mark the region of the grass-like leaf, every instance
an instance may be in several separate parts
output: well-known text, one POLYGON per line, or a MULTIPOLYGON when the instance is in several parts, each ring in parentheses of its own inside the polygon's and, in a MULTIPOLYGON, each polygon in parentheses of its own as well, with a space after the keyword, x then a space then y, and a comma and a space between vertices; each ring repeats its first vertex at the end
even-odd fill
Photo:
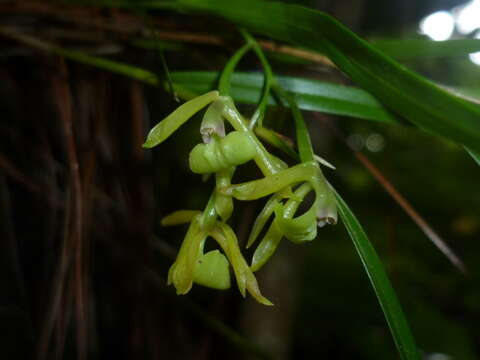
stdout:
POLYGON ((90 55, 86 53, 61 47, 46 41, 39 39, 27 34, 18 31, 14 28, 6 27, 0 27, 0 35, 20 42, 27 45, 45 52, 56 54, 65 58, 114 73, 130 77, 151 85, 158 85, 159 81, 157 77, 153 72, 134 66, 124 63, 115 61, 100 57, 90 55))
MULTIPOLYGON (((382 104, 366 91, 358 88, 321 81, 297 77, 281 76, 276 76, 277 82, 290 94, 295 95, 298 107, 302 110, 307 110, 339 115, 347 116, 393 124, 400 124, 399 119, 389 112, 382 104)), ((218 72, 194 71, 195 72, 173 72, 171 75, 176 89, 180 95, 186 98, 191 98, 216 88, 218 72)), ((235 72, 231 74, 231 96, 237 101, 254 105, 261 94, 263 83, 263 75, 258 73, 235 72)), ((466 148, 468 152, 480 166, 480 153, 466 148)), ((270 134, 261 134, 274 142, 279 142, 270 134)), ((277 103, 274 97, 269 97, 269 104, 273 105, 277 103)), ((278 146, 282 150, 286 151, 282 146, 278 146)), ((285 152, 295 158, 290 152, 285 152)), ((288 102, 281 105, 288 106, 288 102)))
POLYGON ((480 39, 460 39, 441 41, 436 41, 425 39, 379 39, 372 42, 375 46, 386 54, 397 59, 412 59, 417 58, 440 57, 466 55, 471 53, 480 51, 480 39))
POLYGON ((305 162, 314 161, 314 154, 309 133, 300 110, 297 104, 295 96, 290 95, 284 91, 284 89, 279 86, 275 86, 274 89, 290 106, 292 113, 293 118, 295 122, 296 134, 298 150, 301 162, 305 162))
MULTIPOLYGON (((281 87, 291 94, 295 94, 298 105, 300 109, 354 117, 389 123, 398 123, 397 119, 371 95, 363 89, 326 82, 296 77, 276 76, 276 80, 281 87)), ((206 72, 196 71, 194 72, 171 72, 172 79, 180 96, 189 98, 216 88, 218 77, 218 72, 206 72)), ((253 104, 257 103, 260 96, 263 84, 263 75, 259 73, 236 72, 232 74, 230 94, 236 101, 253 104)), ((275 98, 270 97, 269 104, 276 104, 275 98)))
POLYGON ((466 150, 475 161, 479 166, 480 164, 480 152, 477 152, 467 148, 465 148, 466 150))
POLYGON ((419 360, 420 356, 417 349, 412 335, 406 319, 393 288, 389 280, 381 261, 359 222, 342 198, 335 192, 337 203, 338 211, 342 220, 346 227, 370 280, 379 301, 402 360, 419 360))
POLYGON ((449 93, 397 63, 328 15, 317 11, 300 6, 271 1, 249 0, 239 0, 232 2, 221 0, 180 0, 176 2, 181 10, 204 12, 222 17, 251 31, 265 35, 275 39, 288 42, 315 51, 323 52, 343 71, 355 82, 375 96, 388 108, 420 127, 428 131, 463 144, 476 151, 480 151, 480 110, 479 106, 449 93))

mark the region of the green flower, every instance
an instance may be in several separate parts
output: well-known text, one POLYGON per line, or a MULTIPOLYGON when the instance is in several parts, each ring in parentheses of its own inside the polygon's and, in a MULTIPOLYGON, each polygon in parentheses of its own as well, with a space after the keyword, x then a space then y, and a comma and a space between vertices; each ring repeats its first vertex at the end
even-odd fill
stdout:
POLYGON ((166 226, 186 223, 190 224, 176 259, 168 271, 168 283, 174 286, 178 294, 187 294, 194 283, 216 289, 226 289, 230 287, 230 265, 233 270, 239 291, 245 297, 247 292, 259 302, 266 305, 273 304, 262 295, 253 272, 259 270, 272 255, 283 237, 295 243, 304 243, 315 239, 318 226, 335 223, 337 218, 335 200, 317 162, 307 161, 289 168, 285 162, 269 153, 248 126, 248 122, 241 116, 230 97, 220 96, 215 90, 186 102, 152 129, 144 146, 152 147, 161 143, 198 111, 207 106, 200 129, 203 142, 195 146, 189 154, 190 171, 199 174, 215 174, 215 187, 204 211, 178 211, 164 218, 161 224, 166 226), (252 246, 270 218, 274 218, 254 253, 251 268, 241 253, 235 233, 227 223, 234 209, 233 198, 240 200, 255 200, 267 196, 271 197, 255 221, 246 247, 252 246), (231 184, 236 167, 253 160, 263 174, 263 178, 239 184, 231 184), (301 215, 296 216, 297 211, 307 195, 312 192, 316 195, 310 208, 301 215), (205 241, 212 237, 220 248, 204 254, 205 241), (226 134, 224 121, 228 121, 234 130, 226 134))
MULTIPOLYGON (((205 228, 202 223, 202 215, 197 213, 193 217, 176 259, 168 273, 168 285, 173 284, 179 295, 188 293, 194 282, 201 285, 217 289, 225 289, 230 288, 229 262, 232 266, 240 293, 245 297, 247 291, 259 302, 265 305, 274 305, 261 294, 256 278, 241 253, 236 236, 230 226, 220 221, 216 221, 213 225, 205 228), (203 254, 204 243, 209 236, 217 242, 225 255, 216 250, 203 254)), ((186 221, 185 212, 183 211, 169 215, 168 220, 164 219, 163 224, 178 224, 177 215, 186 221)))
POLYGON ((258 237, 270 217, 274 214, 275 217, 261 242, 254 253, 252 261, 252 270, 257 271, 265 264, 275 251, 280 241, 284 237, 295 243, 302 243, 313 240, 317 234, 317 227, 327 223, 335 224, 337 220, 337 215, 334 196, 324 178, 316 162, 306 162, 281 171, 273 175, 267 176, 261 179, 234 185, 219 190, 221 193, 231 195, 238 200, 252 200, 274 194, 267 203, 255 222, 247 243, 247 247, 251 246, 258 237), (294 217, 295 213, 305 197, 311 191, 315 191, 315 200, 309 209, 302 215, 294 217), (285 188, 299 185, 290 197, 284 199, 282 192, 285 188))

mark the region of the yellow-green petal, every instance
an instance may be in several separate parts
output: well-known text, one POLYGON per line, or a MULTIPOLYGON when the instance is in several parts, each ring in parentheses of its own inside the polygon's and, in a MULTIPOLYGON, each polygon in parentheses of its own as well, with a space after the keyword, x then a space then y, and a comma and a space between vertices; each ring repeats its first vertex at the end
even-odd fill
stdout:
POLYGON ((213 250, 203 255, 198 259, 196 268, 195 268, 193 280, 196 284, 216 289, 222 290, 230 288, 230 280, 229 263, 225 256, 217 250, 213 250))
POLYGON ((165 140, 175 131, 196 113, 213 101, 219 97, 218 91, 212 91, 188 101, 180 106, 163 120, 159 122, 156 126, 152 128, 147 137, 146 141, 143 145, 144 148, 151 148, 159 144, 165 140))

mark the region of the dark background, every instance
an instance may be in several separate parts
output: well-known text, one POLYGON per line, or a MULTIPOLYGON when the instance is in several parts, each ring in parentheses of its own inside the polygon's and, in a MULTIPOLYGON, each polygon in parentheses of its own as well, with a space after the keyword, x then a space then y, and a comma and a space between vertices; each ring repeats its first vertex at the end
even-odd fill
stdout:
MULTIPOLYGON (((317 240, 302 247, 283 241, 276 255, 258 275, 262 292, 276 304, 270 309, 240 296, 234 285, 225 293, 195 286, 189 294, 178 298, 164 280, 187 228, 160 228, 159 219, 177 209, 200 209, 206 204, 212 184, 188 172, 188 152, 199 140, 197 118, 155 150, 141 149, 147 131, 178 105, 164 90, 33 49, 0 37, 0 359, 172 359, 255 358, 256 344, 273 359, 398 359, 396 351, 378 303, 353 246, 342 225, 321 229, 317 240), (224 325, 242 335, 232 334, 224 325)), ((479 342, 480 299, 478 254, 480 229, 478 165, 458 146, 409 127, 393 126, 342 117, 305 113, 317 151, 338 168, 324 172, 354 210, 384 262, 425 360, 476 359, 480 353, 479 342), (356 144, 466 263, 467 276, 455 269, 352 154, 332 128, 356 144), (371 151, 367 145, 375 137, 384 140, 379 151, 371 151)), ((125 10, 70 7, 48 2, 0 2, 0 24, 12 26, 64 46, 151 69, 163 76, 160 52, 132 46, 130 40, 153 26, 169 31, 216 34, 227 37, 227 44, 216 46, 200 43, 181 43, 164 51, 169 70, 219 70, 241 42, 233 27, 218 20, 161 12, 153 13, 154 25, 141 13, 126 14, 125 10), (98 25, 111 22, 125 25, 113 30, 98 25)), ((420 1, 336 1, 300 2, 329 13, 365 37, 418 37, 418 22, 435 10, 448 10, 463 2, 450 0, 420 1)), ((465 57, 408 60, 405 65, 444 85, 478 94, 480 70, 465 57)), ((277 74, 288 74, 349 83, 339 72, 317 65, 294 64, 273 54, 269 57, 277 74)), ((232 224, 243 244, 261 203, 237 204, 232 224)), ((281 132, 293 136, 287 112, 274 108, 266 123, 287 122, 281 132)), ((241 65, 242 70, 259 70, 257 59, 248 55, 241 65)), ((255 169, 247 166, 239 176, 254 177, 255 169)), ((253 108, 241 107, 249 115, 253 108)))

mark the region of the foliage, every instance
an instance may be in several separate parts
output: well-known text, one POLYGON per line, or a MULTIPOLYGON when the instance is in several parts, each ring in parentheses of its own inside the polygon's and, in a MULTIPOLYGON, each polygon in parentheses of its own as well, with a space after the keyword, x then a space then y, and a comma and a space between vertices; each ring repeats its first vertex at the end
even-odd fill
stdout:
MULTIPOLYGON (((173 168, 185 175, 186 162, 192 173, 212 178, 213 190, 185 191, 189 187, 179 183, 174 191, 186 193, 173 196, 162 195, 168 205, 155 201, 163 228, 154 231, 160 238, 163 256, 159 263, 164 268, 172 252, 165 238, 182 232, 168 229, 169 226, 189 224, 165 283, 175 286, 178 295, 189 294, 193 283, 219 290, 230 289, 230 266, 242 297, 248 293, 261 304, 272 305, 277 301, 264 290, 256 272, 274 262, 282 238, 315 250, 322 246, 309 243, 317 237, 318 228, 337 222, 337 209, 375 292, 401 359, 420 359, 415 342, 424 349, 423 339, 415 341, 406 319, 412 317, 408 310, 405 317, 385 268, 357 218, 330 183, 344 192, 342 181, 326 180, 320 165, 335 169, 328 161, 317 155, 319 128, 311 129, 304 120, 302 111, 349 117, 350 124, 357 124, 357 119, 371 121, 357 126, 410 132, 424 141, 440 141, 443 146, 466 150, 478 165, 480 148, 480 105, 449 92, 392 59, 423 58, 463 54, 480 49, 479 40, 455 40, 436 44, 425 40, 379 40, 369 43, 326 14, 305 7, 273 1, 247 0, 228 2, 217 0, 137 1, 101 1, 88 5, 119 8, 127 15, 142 18, 143 37, 129 42, 129 46, 140 47, 147 53, 159 55, 161 65, 154 72, 141 65, 132 65, 118 57, 105 57, 64 46, 15 27, 1 25, 0 35, 23 45, 91 67, 121 75, 163 90, 163 102, 173 95, 186 101, 150 129, 143 148, 161 147, 152 151, 162 175, 155 177, 158 188, 168 177, 168 169, 173 168), (190 51, 176 43, 160 42, 156 37, 154 17, 165 12, 183 18, 206 18, 221 22, 221 27, 230 26, 230 37, 216 38, 225 49, 238 48, 229 59, 213 59, 206 70, 196 64, 183 70, 172 61, 167 64, 163 51, 190 51), (303 64, 320 63, 331 71, 342 71, 355 86, 287 74, 297 64, 291 58, 302 58, 303 64), (254 221, 243 221, 244 201, 251 202, 269 196, 254 221), (279 58, 284 74, 280 75, 270 63, 278 46, 270 40, 288 43, 289 58, 279 58), (236 71, 251 52, 262 67, 262 73, 236 71), (207 241, 211 238, 219 248, 214 250, 207 241), (245 116, 252 104, 257 104, 250 116, 245 116), (205 210, 178 210, 177 203, 182 207, 205 210), (289 138, 292 127, 295 134, 295 142, 289 138), (255 246, 249 262, 248 249, 255 246), (256 38, 252 34, 264 36, 267 40, 256 38), (269 47, 274 53, 264 54, 269 47)), ((58 314, 59 306, 75 304, 77 357, 86 358, 88 313, 85 309, 87 282, 83 280, 89 257, 73 257, 75 286, 73 300, 63 296, 71 254, 82 249, 82 213, 83 175, 78 173, 74 138, 68 138, 69 187, 66 191, 65 237, 60 248, 60 258, 47 321, 37 346, 40 358, 48 356, 53 328, 57 333, 57 356, 62 353, 68 325, 58 314)), ((182 304, 228 341, 245 351, 267 359, 268 354, 192 304, 173 296, 171 304, 182 304)), ((72 136, 71 102, 66 81, 57 79, 53 83, 58 95, 58 111, 65 124, 64 135, 72 136)), ((456 258, 451 251, 401 196, 392 195, 429 237, 451 260, 456 258)), ((361 160, 391 195, 393 186, 365 160, 361 160)), ((142 275, 168 294, 157 274, 163 273, 157 269, 142 275)), ((440 316, 432 309, 429 319, 444 326, 440 316)), ((470 346, 460 329, 454 333, 459 342, 470 346)), ((68 2, 64 9, 80 4, 85 5, 88 1, 68 2)), ((336 177, 347 178, 346 170, 338 168, 336 177)), ((213 292, 204 292, 205 299, 213 298, 213 292)), ((151 219, 141 226, 152 227, 151 219)), ((369 210, 364 206, 359 206, 360 212, 369 210)), ((321 230, 329 236, 333 230, 321 230)), ((137 140, 135 151, 141 151, 137 140)), ((199 185, 197 177, 191 183, 199 185)))

